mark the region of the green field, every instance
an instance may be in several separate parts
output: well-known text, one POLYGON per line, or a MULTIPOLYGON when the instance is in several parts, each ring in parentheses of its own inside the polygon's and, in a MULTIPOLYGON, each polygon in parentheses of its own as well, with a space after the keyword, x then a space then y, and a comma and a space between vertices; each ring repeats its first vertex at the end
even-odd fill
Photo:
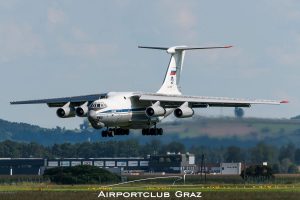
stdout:
POLYGON ((171 134, 184 133, 179 135, 181 138, 190 137, 192 138, 206 135, 210 137, 223 138, 227 138, 231 136, 235 136, 239 138, 244 139, 253 138, 254 135, 258 134, 259 138, 262 139, 267 137, 274 138, 279 137, 283 135, 287 136, 294 135, 299 130, 300 120, 274 119, 265 119, 247 118, 239 119, 238 118, 226 118, 200 118, 196 121, 188 121, 184 122, 184 127, 182 122, 172 123, 166 123, 163 125, 171 134))
MULTIPOLYGON (((166 199, 181 199, 175 196, 175 191, 201 192, 202 199, 218 199, 222 200, 237 199, 299 199, 300 191, 300 183, 286 184, 204 184, 182 185, 160 184, 133 183, 134 184, 111 187, 107 187, 99 185, 59 185, 47 183, 21 183, 17 184, 10 184, 12 185, 4 184, 0 185, 0 200, 18 199, 22 200, 37 199, 53 199, 57 200, 62 199, 72 199, 77 200, 88 199, 141 199, 139 198, 126 198, 122 197, 114 198, 112 197, 108 198, 98 198, 99 191, 107 191, 138 192, 138 191, 145 192, 169 192, 171 197, 166 199)), ((193 197, 185 199, 200 199, 193 197)), ((152 199, 163 199, 161 198, 149 198, 152 199)))

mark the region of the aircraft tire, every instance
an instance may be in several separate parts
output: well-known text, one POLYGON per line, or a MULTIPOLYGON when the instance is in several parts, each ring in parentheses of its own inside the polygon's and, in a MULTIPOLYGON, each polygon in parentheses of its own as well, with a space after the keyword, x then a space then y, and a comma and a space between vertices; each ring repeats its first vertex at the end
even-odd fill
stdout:
POLYGON ((112 131, 108 131, 108 135, 109 137, 113 137, 114 136, 114 132, 112 131))
POLYGON ((163 135, 163 129, 161 128, 159 128, 157 132, 158 134, 159 135, 163 135))
POLYGON ((128 129, 123 129, 123 133, 125 133, 125 135, 129 135, 130 130, 128 129))
POLYGON ((102 131, 102 137, 107 137, 108 133, 107 131, 102 131))
POLYGON ((151 136, 156 134, 156 129, 152 128, 150 130, 150 134, 151 136))
POLYGON ((114 132, 114 135, 123 135, 123 130, 120 128, 116 128, 114 132))

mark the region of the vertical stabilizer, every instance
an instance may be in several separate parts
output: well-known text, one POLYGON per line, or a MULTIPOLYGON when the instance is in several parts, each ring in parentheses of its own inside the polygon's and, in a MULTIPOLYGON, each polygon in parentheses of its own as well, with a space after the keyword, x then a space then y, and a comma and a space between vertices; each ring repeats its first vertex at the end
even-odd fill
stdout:
POLYGON ((179 46, 169 47, 171 48, 163 47, 155 47, 143 46, 139 46, 139 48, 156 49, 161 50, 165 50, 168 52, 167 53, 171 54, 171 57, 163 83, 161 87, 157 92, 157 93, 164 94, 171 94, 180 95, 181 93, 179 83, 182 70, 185 53, 185 50, 189 50, 210 49, 229 48, 233 46, 229 46, 211 47, 195 47, 179 46))
MULTIPOLYGON (((157 93, 168 94, 181 94, 179 83, 180 81, 180 77, 184 60, 185 50, 179 49, 175 49, 179 47, 172 47, 167 50, 167 52, 172 55, 171 56, 170 60, 165 76, 163 83, 161 87, 157 92, 157 93)), ((180 47, 184 48, 184 45, 180 47)))

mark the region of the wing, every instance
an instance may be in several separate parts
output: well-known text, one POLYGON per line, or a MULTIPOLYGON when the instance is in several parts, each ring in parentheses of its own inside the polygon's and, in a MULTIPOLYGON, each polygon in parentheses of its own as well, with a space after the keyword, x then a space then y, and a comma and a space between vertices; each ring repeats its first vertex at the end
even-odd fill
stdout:
POLYGON ((67 97, 60 98, 42 99, 36 100, 18 101, 14 101, 9 103, 14 105, 17 104, 41 104, 45 103, 46 104, 50 107, 61 107, 65 105, 66 103, 70 102, 70 106, 79 106, 85 103, 86 102, 91 102, 102 98, 106 98, 107 96, 107 94, 106 93, 102 94, 96 94, 79 96, 67 97))
POLYGON ((253 104, 263 104, 278 105, 282 103, 288 103, 288 101, 284 100, 285 101, 267 100, 256 100, 238 99, 234 98, 218 97, 193 96, 175 95, 169 95, 153 93, 154 94, 150 93, 146 94, 142 94, 139 96, 139 100, 142 101, 149 101, 153 102, 160 101, 161 105, 168 108, 175 108, 180 106, 185 102, 189 102, 189 106, 190 105, 195 108, 208 107, 250 107, 252 103, 253 104))

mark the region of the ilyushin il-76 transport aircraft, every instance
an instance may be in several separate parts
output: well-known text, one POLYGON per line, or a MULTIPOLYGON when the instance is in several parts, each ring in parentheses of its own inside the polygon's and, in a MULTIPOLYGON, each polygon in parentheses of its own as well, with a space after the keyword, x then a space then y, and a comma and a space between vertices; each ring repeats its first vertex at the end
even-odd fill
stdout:
POLYGON ((139 48, 155 49, 160 50, 165 50, 171 57, 162 86, 156 93, 134 92, 112 92, 80 96, 46 99, 22 101, 15 101, 10 104, 40 104, 44 103, 51 107, 58 107, 56 113, 59 118, 80 117, 87 117, 93 128, 98 129, 103 129, 102 134, 103 137, 111 137, 115 135, 129 135, 129 129, 142 129, 142 135, 163 135, 163 129, 155 127, 158 123, 172 113, 178 118, 186 118, 194 116, 194 108, 221 107, 249 107, 253 104, 266 104, 277 105, 283 103, 287 103, 287 101, 263 100, 251 100, 231 98, 196 96, 190 96, 182 95, 179 85, 182 68, 184 59, 185 51, 189 50, 230 48, 232 46, 208 47, 190 47, 186 46, 162 47, 157 47, 139 46, 139 48))

